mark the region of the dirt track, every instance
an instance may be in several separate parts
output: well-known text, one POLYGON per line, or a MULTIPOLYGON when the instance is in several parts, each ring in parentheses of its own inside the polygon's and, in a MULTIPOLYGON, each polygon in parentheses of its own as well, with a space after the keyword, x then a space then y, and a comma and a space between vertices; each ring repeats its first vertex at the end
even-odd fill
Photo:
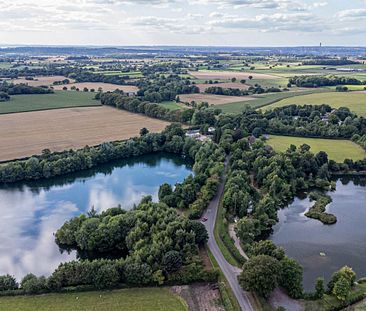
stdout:
POLYGON ((47 148, 53 151, 60 151, 71 148, 75 149, 84 147, 86 145, 96 145, 106 141, 121 140, 139 135, 139 131, 142 127, 146 127, 152 132, 157 132, 162 130, 170 123, 109 107, 104 106, 100 107, 73 108, 10 114, 0 116, 0 161, 8 160, 25 157, 41 153, 42 150, 47 148))

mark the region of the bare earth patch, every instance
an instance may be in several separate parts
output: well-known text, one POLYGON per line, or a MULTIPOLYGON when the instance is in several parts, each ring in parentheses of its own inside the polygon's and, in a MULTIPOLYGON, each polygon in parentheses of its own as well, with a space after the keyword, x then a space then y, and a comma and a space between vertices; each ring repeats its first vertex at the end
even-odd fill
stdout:
POLYGON ((122 140, 139 135, 139 130, 143 127, 147 128, 152 132, 159 132, 165 128, 169 123, 110 107, 104 106, 100 107, 73 108, 31 112, 0 115, 0 161, 26 157, 36 154, 40 154, 42 150, 47 148, 53 151, 60 151, 81 148, 87 145, 92 146, 108 141, 122 140))
POLYGON ((255 98, 248 96, 232 96, 218 95, 199 93, 201 94, 185 94, 179 95, 180 101, 183 102, 191 103, 193 101, 197 102, 195 103, 208 102, 210 106, 211 105, 218 105, 237 102, 241 102, 253 100, 255 98))
POLYGON ((234 77, 239 80, 244 79, 248 80, 250 75, 251 77, 252 75, 253 79, 277 79, 281 78, 273 75, 257 73, 253 72, 245 72, 225 71, 194 71, 188 73, 198 79, 220 79, 224 80, 227 79, 231 79, 234 77))
POLYGON ((296 311, 301 311, 305 310, 303 304, 299 301, 291 298, 279 288, 278 288, 274 290, 269 299, 269 303, 270 303, 272 307, 277 308, 282 306, 283 307, 287 310, 296 311))
POLYGON ((247 90, 250 86, 245 84, 239 83, 235 83, 227 82, 229 83, 224 83, 206 84, 196 84, 199 88, 201 93, 204 93, 207 88, 214 87, 230 88, 234 89, 247 90))
POLYGON ((75 81, 74 80, 66 77, 64 76, 47 76, 43 77, 39 76, 40 77, 34 77, 34 80, 27 80, 24 78, 15 79, 11 80, 14 84, 18 84, 22 83, 27 84, 31 86, 49 86, 53 84, 53 82, 57 81, 61 81, 65 79, 69 79, 71 83, 75 81))
POLYGON ((225 311, 225 308, 221 305, 220 296, 219 290, 215 284, 192 284, 194 285, 173 286, 171 290, 173 293, 177 294, 183 298, 187 303, 189 307, 189 311, 200 311, 204 310, 211 311, 225 311))
POLYGON ((100 86, 101 87, 103 91, 107 92, 108 91, 114 91, 117 89, 121 90, 125 92, 131 92, 135 93, 139 90, 136 86, 124 85, 120 85, 108 83, 96 82, 83 82, 79 83, 72 83, 65 85, 56 85, 52 87, 56 90, 61 90, 64 88, 62 87, 67 87, 68 90, 70 90, 72 86, 76 86, 75 87, 80 89, 81 90, 85 89, 83 88, 85 87, 89 89, 94 89, 96 92, 100 86))

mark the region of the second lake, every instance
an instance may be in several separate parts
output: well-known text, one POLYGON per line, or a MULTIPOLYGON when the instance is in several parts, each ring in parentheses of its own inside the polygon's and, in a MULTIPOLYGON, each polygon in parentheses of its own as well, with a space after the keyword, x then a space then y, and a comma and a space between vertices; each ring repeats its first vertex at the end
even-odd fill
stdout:
POLYGON ((316 278, 320 276, 325 278, 326 282, 329 280, 333 272, 345 265, 352 267, 357 274, 358 278, 366 276, 366 191, 365 180, 356 180, 338 180, 337 183, 336 191, 328 193, 332 198, 333 202, 329 205, 328 210, 337 217, 337 223, 333 225, 324 225, 319 221, 307 218, 304 213, 314 202, 309 202, 308 198, 296 198, 292 204, 287 208, 280 210, 278 214, 279 218, 279 223, 274 227, 274 231, 271 238, 277 245, 284 247, 287 255, 297 260, 304 268, 304 289, 308 291, 313 291, 316 278))

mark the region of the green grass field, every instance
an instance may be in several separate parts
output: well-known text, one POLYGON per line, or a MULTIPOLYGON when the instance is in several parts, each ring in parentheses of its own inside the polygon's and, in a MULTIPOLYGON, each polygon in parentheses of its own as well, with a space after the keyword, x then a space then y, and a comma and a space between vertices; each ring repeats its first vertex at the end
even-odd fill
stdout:
POLYGON ((344 107, 348 107, 352 111, 361 116, 366 116, 366 93, 360 93, 348 92, 344 93, 334 92, 326 92, 324 93, 317 93, 306 95, 289 98, 287 98, 265 107, 264 110, 272 109, 277 107, 281 107, 293 104, 301 105, 310 104, 320 105, 321 104, 327 104, 335 108, 344 107))
POLYGON ((23 311, 63 311, 67 310, 72 311, 160 311, 187 311, 188 307, 184 300, 172 293, 168 289, 162 288, 137 288, 133 289, 128 289, 100 292, 89 292, 61 294, 51 294, 36 296, 0 297, 0 310, 23 311))
POLYGON ((177 110, 182 109, 182 107, 178 105, 175 101, 165 101, 158 104, 170 110, 177 110))
POLYGON ((11 96, 11 100, 4 102, 0 102, 0 114, 9 113, 34 111, 51 109, 75 107, 96 106, 100 105, 100 100, 94 100, 95 93, 87 92, 67 91, 55 91, 55 94, 44 94, 40 95, 36 94, 28 95, 21 95, 11 96))
MULTIPOLYGON (((314 92, 314 90, 310 90, 308 91, 286 92, 267 94, 257 95, 255 100, 239 102, 220 105, 219 107, 223 112, 228 113, 239 113, 244 110, 245 106, 249 106, 255 109, 257 109, 281 101, 287 98, 291 98, 304 95, 305 94, 310 94, 314 92)), ((321 91, 319 88, 318 92, 321 91)))
POLYGON ((266 142, 270 145, 277 151, 281 152, 286 151, 291 144, 298 146, 305 144, 309 145, 311 148, 311 150, 314 154, 320 151, 325 151, 328 155, 329 159, 335 160, 337 162, 343 162, 345 158, 356 160, 364 159, 366 156, 366 152, 358 145, 348 140, 342 140, 322 139, 314 138, 292 137, 284 136, 270 135, 269 140, 266 142))

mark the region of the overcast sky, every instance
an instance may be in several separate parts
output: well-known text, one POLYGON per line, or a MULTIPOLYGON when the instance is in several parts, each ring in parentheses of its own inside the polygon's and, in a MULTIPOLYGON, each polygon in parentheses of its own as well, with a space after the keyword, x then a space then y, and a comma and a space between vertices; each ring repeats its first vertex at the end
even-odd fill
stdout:
POLYGON ((248 46, 274 46, 317 45, 321 42, 325 45, 366 45, 366 0, 249 0, 112 0, 0 0, 0 45, 9 44, 32 44, 55 45, 59 44, 96 45, 193 45, 248 46))

